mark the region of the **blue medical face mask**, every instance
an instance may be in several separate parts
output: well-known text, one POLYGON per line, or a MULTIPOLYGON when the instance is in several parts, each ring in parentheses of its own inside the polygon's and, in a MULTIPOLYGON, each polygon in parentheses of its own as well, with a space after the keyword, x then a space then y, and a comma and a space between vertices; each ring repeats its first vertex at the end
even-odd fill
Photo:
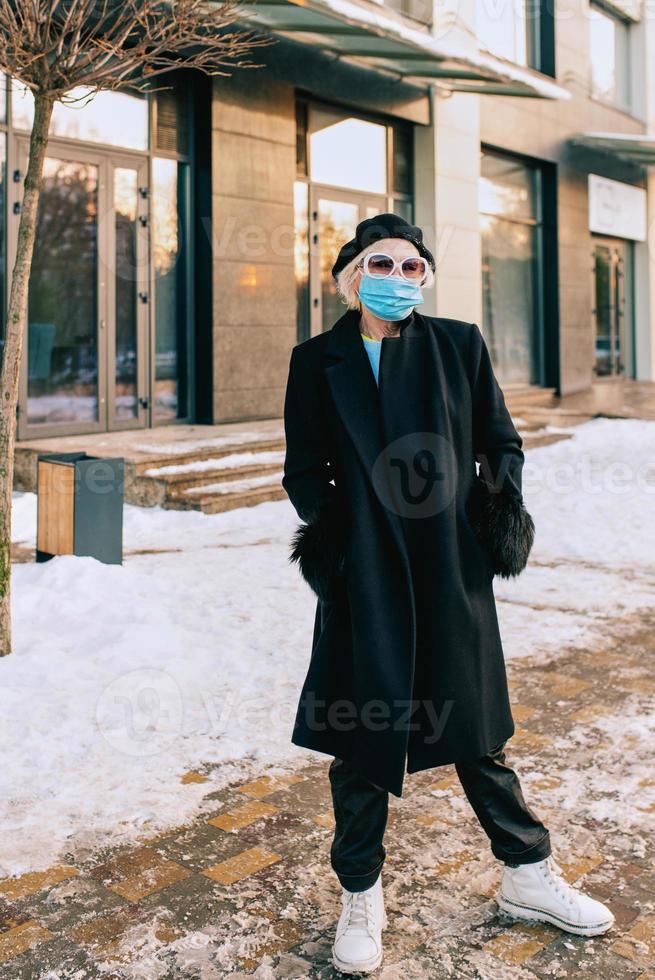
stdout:
POLYGON ((383 278, 375 278, 365 273, 361 280, 359 290, 359 297, 364 306, 373 314, 381 319, 389 321, 399 321, 409 316, 415 307, 424 303, 422 292, 420 286, 399 276, 390 276, 383 278))

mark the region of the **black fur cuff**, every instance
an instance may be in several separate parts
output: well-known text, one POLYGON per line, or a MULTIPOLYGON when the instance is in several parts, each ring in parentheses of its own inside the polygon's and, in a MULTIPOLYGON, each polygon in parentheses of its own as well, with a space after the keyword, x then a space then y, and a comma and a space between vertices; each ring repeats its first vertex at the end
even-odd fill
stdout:
POLYGON ((526 566, 534 540, 535 528, 533 520, 521 499, 503 489, 496 491, 490 489, 487 483, 478 476, 472 488, 467 507, 469 518, 481 544, 488 554, 494 573, 506 579, 519 575, 526 566))
POLYGON ((292 539, 292 548, 289 558, 290 562, 297 562, 302 576, 320 600, 324 602, 330 602, 334 600, 341 585, 345 562, 345 517, 342 508, 332 503, 321 508, 311 522, 299 525, 292 539))

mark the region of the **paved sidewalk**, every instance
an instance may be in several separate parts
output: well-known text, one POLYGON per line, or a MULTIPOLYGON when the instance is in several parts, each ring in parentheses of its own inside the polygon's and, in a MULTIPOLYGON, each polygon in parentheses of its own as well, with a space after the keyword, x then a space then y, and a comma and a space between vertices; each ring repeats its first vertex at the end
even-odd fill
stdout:
MULTIPOLYGON (((655 778, 653 734, 655 616, 628 620, 596 651, 565 653, 550 662, 512 661, 509 665, 517 733, 509 744, 508 759, 520 772, 528 800, 550 826, 555 856, 569 877, 609 904, 618 922, 607 936, 580 940, 548 926, 526 926, 498 918, 494 898, 500 872, 450 766, 407 777, 404 799, 392 799, 387 839, 388 858, 383 874, 390 924, 385 936, 385 958, 377 978, 524 978, 583 977, 621 980, 655 978, 655 874, 653 868, 655 778)), ((210 978, 329 978, 336 975, 328 962, 340 891, 327 863, 332 823, 327 778, 328 758, 319 760, 283 777, 267 775, 210 795, 211 810, 189 826, 172 830, 137 847, 124 848, 0 883, 0 975, 3 980, 83 980, 96 977, 195 980, 210 978)), ((184 792, 184 783, 206 781, 205 771, 188 773, 171 792, 184 792)))

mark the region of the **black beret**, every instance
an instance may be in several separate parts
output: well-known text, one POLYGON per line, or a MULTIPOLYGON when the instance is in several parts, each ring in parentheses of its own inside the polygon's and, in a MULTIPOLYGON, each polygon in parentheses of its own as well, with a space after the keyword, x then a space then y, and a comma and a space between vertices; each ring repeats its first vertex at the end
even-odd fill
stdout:
POLYGON ((368 246, 378 240, 389 238, 400 238, 413 243, 419 252, 429 263, 434 272, 435 262, 432 254, 424 244, 422 230, 417 226, 411 225, 401 216, 391 213, 383 213, 362 221, 357 225, 355 238, 344 244, 340 251, 332 269, 332 274, 335 278, 342 269, 368 246))

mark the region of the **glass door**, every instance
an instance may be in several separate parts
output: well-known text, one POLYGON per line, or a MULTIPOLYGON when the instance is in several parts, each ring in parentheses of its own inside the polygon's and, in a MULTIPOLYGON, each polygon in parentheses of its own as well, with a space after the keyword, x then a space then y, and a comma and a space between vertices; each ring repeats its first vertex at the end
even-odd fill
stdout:
POLYGON ((604 242, 595 244, 594 249, 594 304, 593 313, 595 328, 595 360, 594 369, 597 376, 618 376, 624 373, 625 360, 624 351, 625 292, 624 287, 624 244, 604 242))
MULTIPOLYGON (((104 286, 100 274, 98 220, 105 207, 100 160, 94 155, 76 151, 73 157, 52 147, 45 161, 43 182, 37 218, 36 240, 29 286, 28 320, 19 415, 19 435, 89 432, 103 428, 106 414, 104 347, 99 339, 105 304, 104 286)), ((18 169, 23 176, 27 163, 27 144, 21 144, 18 169)))
MULTIPOLYGON (((146 163, 78 147, 60 147, 52 141, 45 161, 42 191, 38 210, 36 242, 29 287, 28 324, 22 372, 19 417, 19 438, 100 431, 146 425, 147 421, 146 384, 148 273, 146 163)), ((26 173, 28 147, 21 139, 18 156, 20 174, 26 173)))
POLYGON ((313 186, 310 213, 311 295, 312 335, 331 328, 347 309, 338 296, 331 270, 339 251, 343 244, 354 237, 357 224, 364 219, 386 211, 386 198, 345 191, 341 189, 313 186))

